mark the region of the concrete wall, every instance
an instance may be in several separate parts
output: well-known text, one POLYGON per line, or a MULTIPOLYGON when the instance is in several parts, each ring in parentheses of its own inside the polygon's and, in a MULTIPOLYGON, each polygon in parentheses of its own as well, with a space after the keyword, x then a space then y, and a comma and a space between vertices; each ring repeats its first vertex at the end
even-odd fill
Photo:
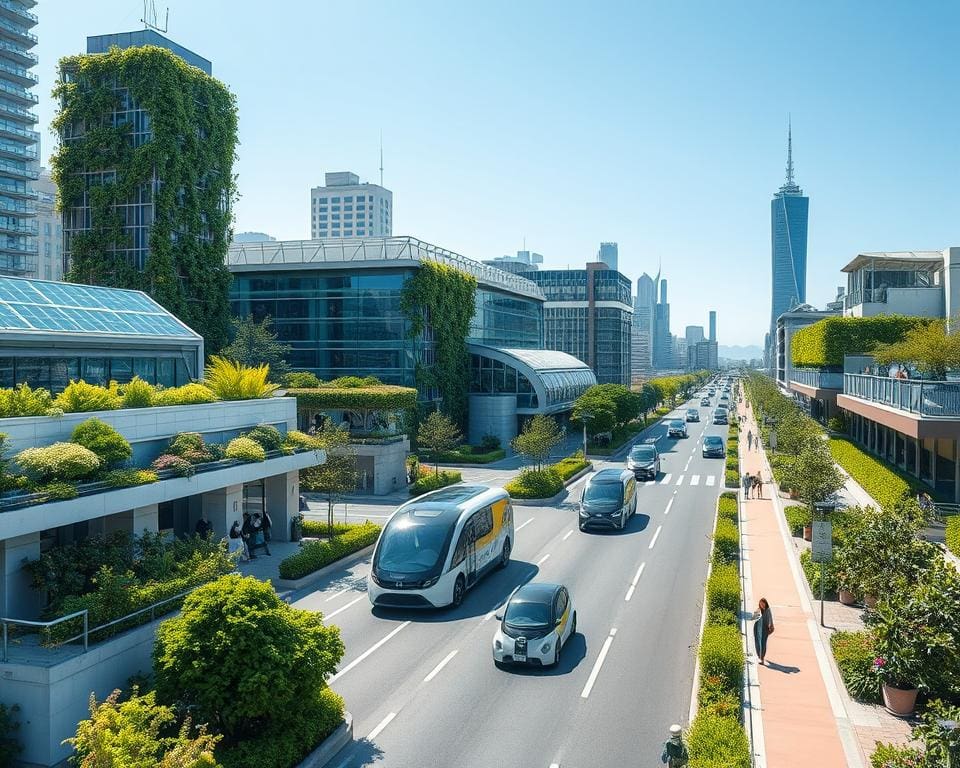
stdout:
POLYGON ((870 317, 878 315, 897 314, 926 317, 943 317, 945 312, 944 299, 944 291, 940 288, 886 288, 886 302, 870 302, 854 305, 846 314, 857 317, 870 317))
POLYGON ((478 445, 485 434, 491 434, 500 438, 501 446, 508 449, 513 438, 517 433, 517 404, 515 395, 505 394, 501 395, 471 395, 469 399, 469 419, 468 440, 471 445, 478 445))
POLYGON ((405 439, 383 444, 356 444, 351 446, 358 458, 358 469, 363 468, 373 472, 373 495, 380 495, 388 494, 406 486, 406 459, 410 451, 409 439, 405 439))

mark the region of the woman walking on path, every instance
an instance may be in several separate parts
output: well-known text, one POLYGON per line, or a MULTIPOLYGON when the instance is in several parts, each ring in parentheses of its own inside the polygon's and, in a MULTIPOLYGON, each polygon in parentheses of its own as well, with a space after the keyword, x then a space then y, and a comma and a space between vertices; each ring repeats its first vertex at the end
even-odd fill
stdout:
POLYGON ((757 498, 762 499, 764 498, 762 494, 763 480, 761 476, 761 472, 759 470, 754 477, 754 486, 757 491, 757 498))
POLYGON ((745 472, 742 477, 742 486, 745 499, 749 497, 750 490, 752 482, 751 474, 745 472))
POLYGON ((774 632, 774 622, 772 610, 766 598, 761 597, 759 601, 759 609, 754 613, 752 618, 755 619, 753 629, 756 651, 759 658, 759 663, 763 665, 767 649, 767 637, 774 632))
POLYGON ((747 436, 748 446, 748 451, 752 450, 752 446, 753 438, 752 430, 748 430, 747 436))

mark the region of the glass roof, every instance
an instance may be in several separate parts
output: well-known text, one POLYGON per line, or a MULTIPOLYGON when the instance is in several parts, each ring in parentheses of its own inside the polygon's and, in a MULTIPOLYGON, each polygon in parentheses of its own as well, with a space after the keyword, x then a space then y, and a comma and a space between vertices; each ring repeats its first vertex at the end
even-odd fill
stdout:
POLYGON ((14 331, 36 331, 58 333, 90 333, 164 337, 200 338, 197 334, 145 294, 138 291, 7 277, 0 277, 0 329, 14 331))
POLYGON ((541 372, 555 370, 571 371, 580 370, 591 370, 588 365, 571 355, 560 351, 536 349, 513 349, 495 348, 499 351, 528 365, 536 371, 541 372))

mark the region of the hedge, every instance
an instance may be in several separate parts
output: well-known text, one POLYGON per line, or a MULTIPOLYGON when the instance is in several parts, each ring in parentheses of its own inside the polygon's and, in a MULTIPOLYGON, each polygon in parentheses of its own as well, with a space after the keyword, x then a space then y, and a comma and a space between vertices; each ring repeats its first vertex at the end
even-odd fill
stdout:
POLYGON ((807 549, 800 553, 800 563, 812 592, 814 596, 818 597, 820 593, 821 569, 823 570, 824 580, 824 592, 827 597, 832 597, 836 595, 838 586, 835 561, 824 564, 813 562, 811 551, 807 549))
POLYGON ((725 516, 717 520, 714 536, 713 551, 714 562, 720 564, 737 563, 739 553, 739 532, 735 523, 725 516))
POLYGON ((415 388, 391 385, 379 385, 377 386, 336 388, 332 387, 325 387, 305 389, 287 389, 287 396, 296 398, 298 407, 319 410, 339 409, 361 411, 366 410, 397 411, 416 408, 417 392, 415 388))
POLYGON ((505 450, 501 448, 486 452, 480 453, 475 453, 470 450, 468 445, 467 450, 459 450, 442 452, 435 456, 434 455, 425 453, 420 455, 420 460, 425 463, 430 462, 438 462, 462 464, 485 464, 500 460, 505 458, 506 454, 505 450))
POLYGON ((687 744, 690 757, 690 768, 748 768, 751 764, 751 754, 745 731, 737 719, 713 714, 704 709, 695 718, 687 734, 687 744))
POLYGON ((720 677, 726 689, 739 692, 742 685, 745 659, 740 633, 737 627, 732 625, 708 625, 704 629, 699 651, 702 677, 720 677))
POLYGON ((569 480, 572 476, 591 465, 583 458, 582 453, 578 453, 567 457, 552 465, 552 469, 556 471, 564 482, 569 480))
POLYGON ((730 488, 738 488, 740 485, 740 476, 737 470, 726 469, 724 475, 725 483, 725 487, 730 488))
POLYGON ((712 570, 706 586, 706 598, 709 623, 719 625, 736 625, 740 604, 740 587, 739 574, 735 563, 717 564, 712 570))
POLYGON ((784 514, 792 536, 797 537, 802 536, 803 528, 811 524, 812 520, 812 514, 808 506, 804 505, 792 505, 784 508, 784 514))
POLYGON ((727 519, 736 524, 738 520, 738 505, 737 494, 726 491, 720 495, 718 502, 718 517, 720 520, 727 519))
POLYGON ((418 496, 462 481, 462 476, 460 472, 451 470, 437 472, 423 475, 409 486, 409 494, 412 496, 418 496))
POLYGON ((798 367, 843 367, 844 355, 853 354, 869 355, 878 343, 893 343, 901 340, 907 331, 915 327, 928 323, 929 319, 897 315, 883 315, 863 318, 845 317, 835 317, 825 318, 796 332, 791 343, 793 366, 798 367))
POLYGON ((873 672, 873 665, 876 655, 872 634, 868 631, 851 632, 847 631, 837 631, 830 636, 830 645, 842 679, 849 694, 857 700, 872 703, 881 703, 879 680, 873 672))
POLYGON ((951 516, 946 520, 945 540, 947 548, 956 556, 960 557, 960 516, 951 516))
MULTIPOLYGON (((303 520, 301 529, 303 536, 313 538, 325 538, 331 535, 331 528, 326 521, 310 519, 312 520, 303 520)), ((332 535, 337 536, 345 533, 356 527, 355 523, 334 522, 332 528, 332 535)))
POLYGON ((893 510, 904 497, 911 495, 911 490, 919 481, 908 478, 897 469, 883 460, 871 455, 847 439, 838 437, 830 437, 829 442, 830 450, 834 460, 861 485, 868 494, 885 510, 893 510))
POLYGON ((281 561, 279 565, 280 577, 284 579, 299 579, 324 567, 375 542, 380 533, 380 526, 370 522, 354 526, 345 533, 327 540, 309 542, 294 554, 281 561))
POLYGON ((504 488, 513 498, 526 499, 538 499, 549 498, 561 492, 564 486, 564 481, 558 471, 550 466, 542 470, 523 469, 517 478, 505 484, 504 488))

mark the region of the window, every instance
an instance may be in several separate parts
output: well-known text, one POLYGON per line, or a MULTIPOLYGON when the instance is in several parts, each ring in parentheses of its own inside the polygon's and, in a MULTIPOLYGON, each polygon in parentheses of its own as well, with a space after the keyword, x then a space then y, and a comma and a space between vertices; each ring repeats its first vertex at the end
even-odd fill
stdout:
POLYGON ((319 199, 318 197, 318 202, 321 204, 326 204, 327 202, 327 197, 320 197, 319 199))
POLYGON ((365 230, 361 229, 358 229, 356 232, 357 236, 364 236, 365 234, 365 230))
POLYGON ((326 213, 328 210, 328 206, 322 206, 318 209, 320 213, 326 213))
POLYGON ((345 205, 343 208, 344 211, 351 211, 353 210, 353 206, 351 205, 345 205))
POLYGON ((358 211, 356 215, 357 220, 358 219, 364 219, 366 215, 364 211, 358 211))
POLYGON ((332 230, 332 236, 337 237, 341 236, 340 235, 340 230, 338 229, 334 229, 336 230, 332 230))
POLYGON ((334 221, 336 221, 340 220, 341 216, 339 213, 332 213, 331 216, 334 221))
POLYGON ((344 230, 344 237, 351 237, 353 234, 352 230, 344 230))
POLYGON ((321 222, 323 223, 320 223, 319 227, 321 230, 325 230, 328 229, 328 224, 325 222, 321 222))
POLYGON ((346 220, 352 220, 353 218, 353 214, 351 213, 344 213, 343 218, 346 220))
POLYGON ((337 205, 333 205, 335 206, 331 206, 331 210, 335 212, 337 212, 341 210, 341 206, 337 205))
POLYGON ((353 197, 351 196, 347 196, 343 198, 343 202, 346 203, 352 203, 353 201, 353 197))
POLYGON ((493 529, 492 507, 486 507, 473 515, 472 519, 476 538, 479 539, 489 534, 493 529))
POLYGON ((564 589, 560 589, 556 599, 555 620, 559 621, 567 609, 568 601, 566 592, 564 589))
POLYGON ((340 203, 341 201, 340 197, 332 197, 331 199, 331 203, 340 203))
MULTIPOLYGON (((320 214, 318 218, 319 218, 319 221, 324 222, 328 220, 328 215, 326 214, 320 214)), ((334 217, 338 218, 338 214, 333 214, 334 217)))

